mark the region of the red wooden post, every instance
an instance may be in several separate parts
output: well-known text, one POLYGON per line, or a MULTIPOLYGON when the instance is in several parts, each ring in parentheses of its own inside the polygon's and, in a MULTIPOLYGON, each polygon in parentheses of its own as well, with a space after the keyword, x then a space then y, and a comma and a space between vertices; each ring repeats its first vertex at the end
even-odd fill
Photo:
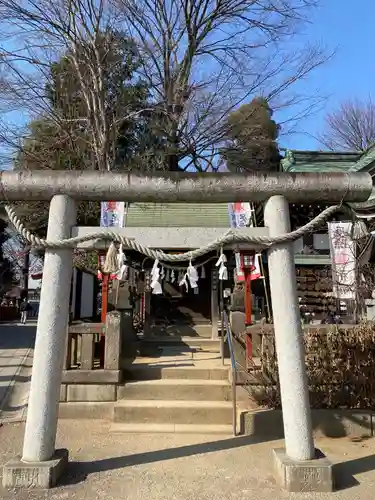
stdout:
MULTIPOLYGON (((241 253, 241 265, 244 275, 244 290, 245 312, 245 327, 252 325, 252 300, 251 287, 252 273, 254 269, 254 256, 250 254, 245 253, 241 253)), ((252 342, 252 335, 247 333, 246 334, 246 364, 248 369, 252 364, 253 349, 252 342)))
POLYGON ((249 269, 244 268, 245 280, 245 325, 249 327, 252 323, 252 305, 251 284, 251 270, 249 269))
POLYGON ((102 323, 105 323, 108 310, 108 293, 109 275, 105 274, 104 276, 103 274, 102 285, 102 302, 101 319, 102 323))
MULTIPOLYGON (((249 327, 252 323, 252 306, 251 283, 251 275, 252 271, 248 268, 244 268, 245 286, 245 325, 249 327)), ((248 333, 246 335, 246 364, 248 369, 252 364, 253 351, 252 340, 252 335, 248 333)))

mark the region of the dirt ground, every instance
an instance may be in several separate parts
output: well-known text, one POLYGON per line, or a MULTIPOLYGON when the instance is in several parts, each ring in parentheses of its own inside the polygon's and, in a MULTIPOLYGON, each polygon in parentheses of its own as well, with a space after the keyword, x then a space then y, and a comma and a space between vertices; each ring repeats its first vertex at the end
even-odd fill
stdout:
MULTIPOLYGON (((272 448, 282 446, 282 441, 256 442, 249 436, 230 438, 213 436, 169 435, 134 435, 110 433, 108 423, 96 421, 76 421, 62 420, 59 424, 57 443, 56 447, 67 447, 70 452, 70 465, 59 486, 48 491, 10 491, 0 488, 0 499, 33 500, 51 499, 104 500, 229 500, 233 499, 274 500, 292 498, 296 500, 317 500, 330 498, 339 500, 372 499, 375 485, 375 439, 354 442, 347 438, 318 440, 315 445, 323 450, 336 465, 339 491, 331 494, 289 494, 282 492, 276 483, 273 474, 271 455, 272 448)), ((0 427, 0 460, 1 466, 21 451, 24 425, 8 423, 0 427)))

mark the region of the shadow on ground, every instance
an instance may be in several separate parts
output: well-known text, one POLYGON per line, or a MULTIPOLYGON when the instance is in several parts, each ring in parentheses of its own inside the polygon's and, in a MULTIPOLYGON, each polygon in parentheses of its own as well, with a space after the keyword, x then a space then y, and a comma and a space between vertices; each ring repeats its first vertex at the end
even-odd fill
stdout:
POLYGON ((334 465, 335 486, 337 490, 341 490, 351 488, 360 484, 358 480, 354 476, 368 472, 375 471, 375 454, 339 463, 334 465))
MULTIPOLYGON (((226 450, 234 449, 246 446, 257 444, 269 440, 253 437, 255 436, 243 436, 239 437, 216 441, 159 450, 131 455, 127 455, 89 461, 73 461, 69 463, 68 469, 57 486, 75 485, 85 481, 89 475, 96 474, 119 469, 175 459, 226 450)), ((335 464, 334 469, 335 490, 345 490, 359 485, 361 483, 354 477, 361 474, 375 470, 375 455, 367 456, 335 464)))
MULTIPOLYGON (((6 375, 7 376, 0 376, 0 383, 4 381, 5 382, 10 380, 14 380, 15 383, 19 382, 23 383, 28 382, 30 382, 31 378, 31 375, 27 376, 19 375, 15 375, 14 377, 10 377, 6 375)), ((21 366, 24 367, 24 365, 21 366)))
POLYGON ((79 461, 73 461, 69 463, 67 472, 61 480, 59 486, 77 484, 86 480, 89 475, 123 468, 163 461, 203 454, 232 449, 259 443, 263 441, 251 436, 241 436, 228 439, 190 445, 175 448, 171 448, 136 454, 115 457, 85 462, 79 461))
POLYGON ((0 325, 0 351, 1 357, 8 357, 6 350, 14 350, 28 348, 33 345, 34 347, 36 330, 36 325, 30 325, 20 326, 16 324, 8 325, 0 325))
MULTIPOLYGON (((356 435, 357 438, 352 437, 353 440, 364 441, 371 437, 373 430, 372 416, 368 418, 369 411, 365 412, 327 410, 314 410, 312 413, 312 420, 314 431, 319 431, 320 435, 333 439, 348 437, 356 435)), ((375 455, 368 456, 342 462, 334 465, 335 490, 343 490, 356 486, 360 483, 354 476, 363 473, 375 471, 375 455)), ((247 428, 246 431, 252 433, 252 437, 258 436, 258 442, 270 440, 284 439, 282 413, 274 410, 265 410, 254 417, 252 429, 247 428)))

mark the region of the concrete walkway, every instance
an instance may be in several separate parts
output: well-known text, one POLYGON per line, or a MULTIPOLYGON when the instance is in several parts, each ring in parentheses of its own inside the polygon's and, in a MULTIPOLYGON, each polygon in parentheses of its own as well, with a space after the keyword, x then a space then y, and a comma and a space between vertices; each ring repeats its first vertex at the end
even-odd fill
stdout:
POLYGON ((25 325, 15 324, 17 323, 0 324, 0 422, 8 421, 23 420, 26 412, 31 374, 33 350, 35 341, 36 326, 36 322, 30 322, 25 325))
MULTIPOLYGON (((0 499, 6 500, 195 500, 372 500, 374 495, 375 477, 375 439, 354 442, 347 438, 317 440, 316 445, 325 452, 336 465, 339 491, 331 494, 298 493, 290 494, 281 491, 274 479, 271 452, 272 448, 283 446, 283 441, 260 441, 250 436, 222 438, 214 435, 154 435, 110 434, 109 423, 92 420, 60 420, 56 447, 67 447, 70 452, 70 465, 59 486, 49 491, 8 491, 0 488, 0 499)), ((4 463, 22 450, 24 424, 5 424, 0 429, 0 475, 4 463)))

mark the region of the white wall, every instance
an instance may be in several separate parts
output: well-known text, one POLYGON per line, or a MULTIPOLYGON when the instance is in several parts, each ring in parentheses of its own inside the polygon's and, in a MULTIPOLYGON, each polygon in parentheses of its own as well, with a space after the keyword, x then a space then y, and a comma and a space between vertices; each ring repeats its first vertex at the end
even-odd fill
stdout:
POLYGON ((328 233, 316 233, 318 234, 313 234, 313 243, 314 249, 319 250, 328 250, 330 249, 328 233))

